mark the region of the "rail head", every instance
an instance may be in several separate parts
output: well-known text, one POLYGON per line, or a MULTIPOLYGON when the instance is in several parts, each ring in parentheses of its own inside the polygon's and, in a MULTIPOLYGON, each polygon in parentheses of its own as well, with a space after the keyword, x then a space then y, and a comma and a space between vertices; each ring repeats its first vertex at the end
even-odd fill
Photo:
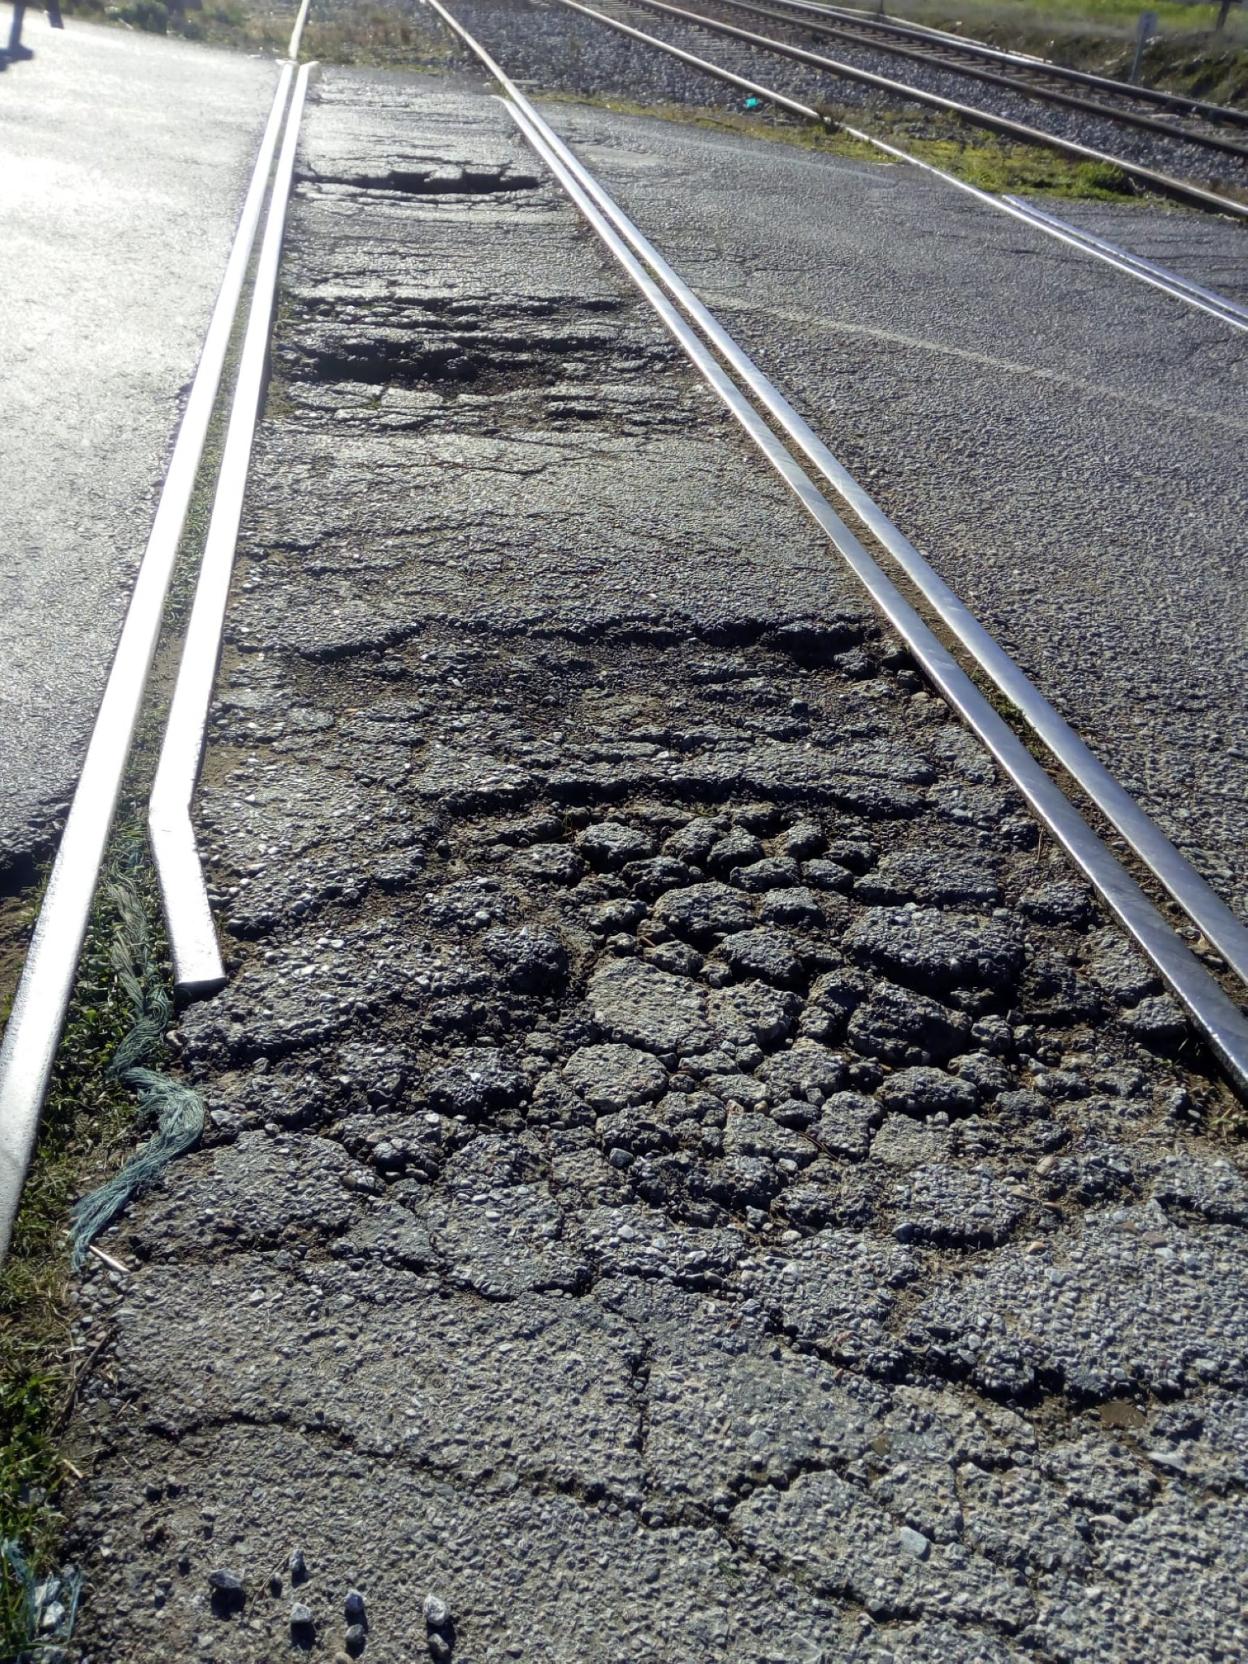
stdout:
POLYGON ((184 997, 198 996, 222 986, 225 976, 190 814, 202 758, 257 421, 264 392, 267 357, 287 211, 292 185, 302 115, 312 64, 298 70, 275 173, 204 552, 149 804, 151 844, 167 922, 177 992, 184 997))

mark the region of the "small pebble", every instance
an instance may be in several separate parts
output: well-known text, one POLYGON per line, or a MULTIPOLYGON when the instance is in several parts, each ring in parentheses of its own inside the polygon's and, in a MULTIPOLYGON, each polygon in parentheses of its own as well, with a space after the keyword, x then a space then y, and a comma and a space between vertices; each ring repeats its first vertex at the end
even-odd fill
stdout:
POLYGON ((297 1583, 306 1578, 307 1572, 305 1559, 301 1550, 295 1549, 289 1557, 288 1568, 292 1581, 297 1583))
POLYGON ((349 1656, 356 1657, 363 1651, 366 1641, 367 1632, 363 1624, 355 1623, 346 1630, 344 1641, 349 1656))
POLYGON ((430 1631, 427 1638, 428 1650, 431 1658, 438 1664, 442 1664, 451 1658, 451 1649, 449 1643, 436 1631, 430 1631))
POLYGON ((434 1594, 428 1594, 425 1599, 423 1605, 423 1613, 426 1624, 430 1629, 441 1629, 449 1622, 450 1613, 446 1603, 434 1594))
POLYGON ((239 1575, 226 1569, 218 1569, 209 1573, 207 1581, 212 1589, 225 1595, 238 1596, 244 1593, 243 1581, 239 1575))
POLYGON ((345 1614, 348 1624, 359 1624, 365 1619, 365 1604, 364 1597, 361 1592, 355 1589, 350 1589, 347 1594, 345 1601, 345 1614))
POLYGON ((308 1630, 313 1624, 313 1614, 309 1607, 300 1602, 294 1602, 291 1607, 289 1623, 292 1631, 308 1630))
POLYGON ((921 1560, 926 1559, 929 1549, 929 1540, 921 1533, 911 1527, 905 1526, 900 1529, 899 1536, 900 1546, 904 1551, 921 1560))

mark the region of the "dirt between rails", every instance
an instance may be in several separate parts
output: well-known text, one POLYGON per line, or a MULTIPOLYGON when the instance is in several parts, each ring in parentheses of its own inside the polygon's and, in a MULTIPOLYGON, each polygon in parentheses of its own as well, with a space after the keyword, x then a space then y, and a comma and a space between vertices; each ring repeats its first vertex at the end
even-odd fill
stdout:
POLYGON ((821 544, 524 153, 497 103, 465 91, 326 71, 309 109, 273 359, 280 379, 261 432, 201 817, 232 982, 180 1018, 178 1052, 210 1107, 210 1136, 103 1241, 129 1274, 94 1267, 80 1287, 79 1327, 106 1360, 79 1395, 74 1458, 87 1466, 70 1544, 89 1577, 77 1643, 82 1660, 443 1659, 773 1661, 1228 1659, 1244 1651, 1248 1184, 1204 1129, 1221 1093, 1157 982, 845 582, 821 544))

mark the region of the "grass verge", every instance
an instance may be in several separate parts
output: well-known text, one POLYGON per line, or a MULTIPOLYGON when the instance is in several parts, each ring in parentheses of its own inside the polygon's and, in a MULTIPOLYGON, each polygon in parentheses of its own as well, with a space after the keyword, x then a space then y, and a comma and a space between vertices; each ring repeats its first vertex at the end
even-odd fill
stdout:
MULTIPOLYGON (((453 53, 445 30, 423 26, 415 9, 402 10, 373 0, 348 6, 319 7, 313 0, 300 49, 302 59, 362 67, 400 67, 415 72, 435 72, 453 53)), ((196 10, 174 0, 124 0, 118 5, 105 0, 65 0, 65 12, 152 33, 162 34, 248 52, 285 53, 297 11, 296 0, 282 6, 263 0, 209 0, 196 10)))
MULTIPOLYGON (((900 21, 912 21, 990 43, 997 47, 1042 56, 1067 66, 1123 78, 1131 70, 1138 19, 1143 7, 1137 0, 963 0, 891 0, 885 14, 900 21)), ((1216 102, 1238 104, 1248 97, 1248 4, 1232 6, 1224 30, 1216 30, 1217 4, 1189 4, 1182 0, 1155 0, 1149 8, 1158 15, 1157 34, 1145 48, 1140 79, 1148 85, 1183 91, 1216 102)))
MULTIPOLYGON (((1122 200, 1135 194, 1130 179, 1118 169, 1104 164, 1072 161, 1058 155, 967 130, 951 120, 896 114, 891 120, 872 119, 880 134, 921 159, 989 192, 1019 191, 1091 200, 1122 200)), ((534 93, 541 101, 606 109, 613 113, 649 117, 875 163, 891 161, 878 150, 838 130, 826 130, 776 114, 754 115, 688 105, 639 103, 610 95, 577 95, 560 92, 534 93)), ((839 112, 830 108, 829 117, 835 123, 839 112)))
MULTIPOLYGON (((83 1345, 73 1345, 69 1309, 70 1263, 66 1227, 71 1201, 118 1165, 132 1144, 136 1111, 132 1096, 105 1068, 134 1022, 111 957, 119 919, 107 882, 128 881, 137 891, 155 940, 160 940, 160 912, 140 830, 133 823, 119 831, 89 926, 70 1011, 43 1114, 37 1152, 31 1168, 8 1257, 0 1271, 0 1537, 17 1543, 36 1581, 57 1570, 64 1486, 74 1475, 60 1441, 79 1383, 91 1361, 83 1345)), ((0 1660, 32 1658, 27 1588, 6 1562, 0 1562, 0 1660)))

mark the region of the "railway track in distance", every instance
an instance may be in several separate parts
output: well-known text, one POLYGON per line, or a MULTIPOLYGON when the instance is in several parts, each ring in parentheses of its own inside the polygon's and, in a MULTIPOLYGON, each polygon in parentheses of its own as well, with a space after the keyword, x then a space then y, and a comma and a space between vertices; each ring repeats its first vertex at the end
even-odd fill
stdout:
MULTIPOLYGON (((1248 192, 1242 199, 1144 164, 927 89, 744 27, 666 0, 625 0, 625 8, 634 7, 722 36, 756 50, 783 57, 817 72, 852 81, 880 92, 938 110, 970 125, 1024 144, 1046 148, 1078 162, 1090 162, 1113 167, 1144 189, 1188 206, 1248 221, 1248 192)), ((578 0, 555 0, 559 4, 584 13, 600 23, 630 32, 620 19, 580 4, 578 0)), ((748 0, 711 0, 750 13, 762 10, 748 0)), ((669 41, 644 36, 661 50, 675 50, 669 41)), ((1171 137, 1186 142, 1186 135, 1176 128, 1171 137)), ((787 26, 796 20, 771 13, 787 26)), ((835 117, 825 113, 818 118, 831 123, 835 117)))
POLYGON ((818 36, 865 47, 1088 114, 1180 140, 1244 160, 1248 158, 1248 137, 1231 136, 1234 131, 1248 131, 1248 112, 1065 67, 900 21, 860 17, 838 9, 812 5, 806 0, 767 0, 766 5, 729 0, 713 0, 710 10, 744 11, 795 25, 818 36), (1187 118, 1181 126, 1172 116, 1187 118))
POLYGON ((941 48, 958 51, 967 56, 1030 70, 1050 80, 1098 88, 1113 94, 1129 94, 1132 99, 1180 113, 1199 114, 1215 122, 1248 128, 1248 110, 1199 99, 1177 91, 1130 83, 1117 78, 1059 64, 1030 55, 999 48, 911 21, 880 16, 870 18, 838 6, 815 4, 810 0, 777 0, 814 16, 852 23, 859 22, 897 37, 936 42, 941 48))

